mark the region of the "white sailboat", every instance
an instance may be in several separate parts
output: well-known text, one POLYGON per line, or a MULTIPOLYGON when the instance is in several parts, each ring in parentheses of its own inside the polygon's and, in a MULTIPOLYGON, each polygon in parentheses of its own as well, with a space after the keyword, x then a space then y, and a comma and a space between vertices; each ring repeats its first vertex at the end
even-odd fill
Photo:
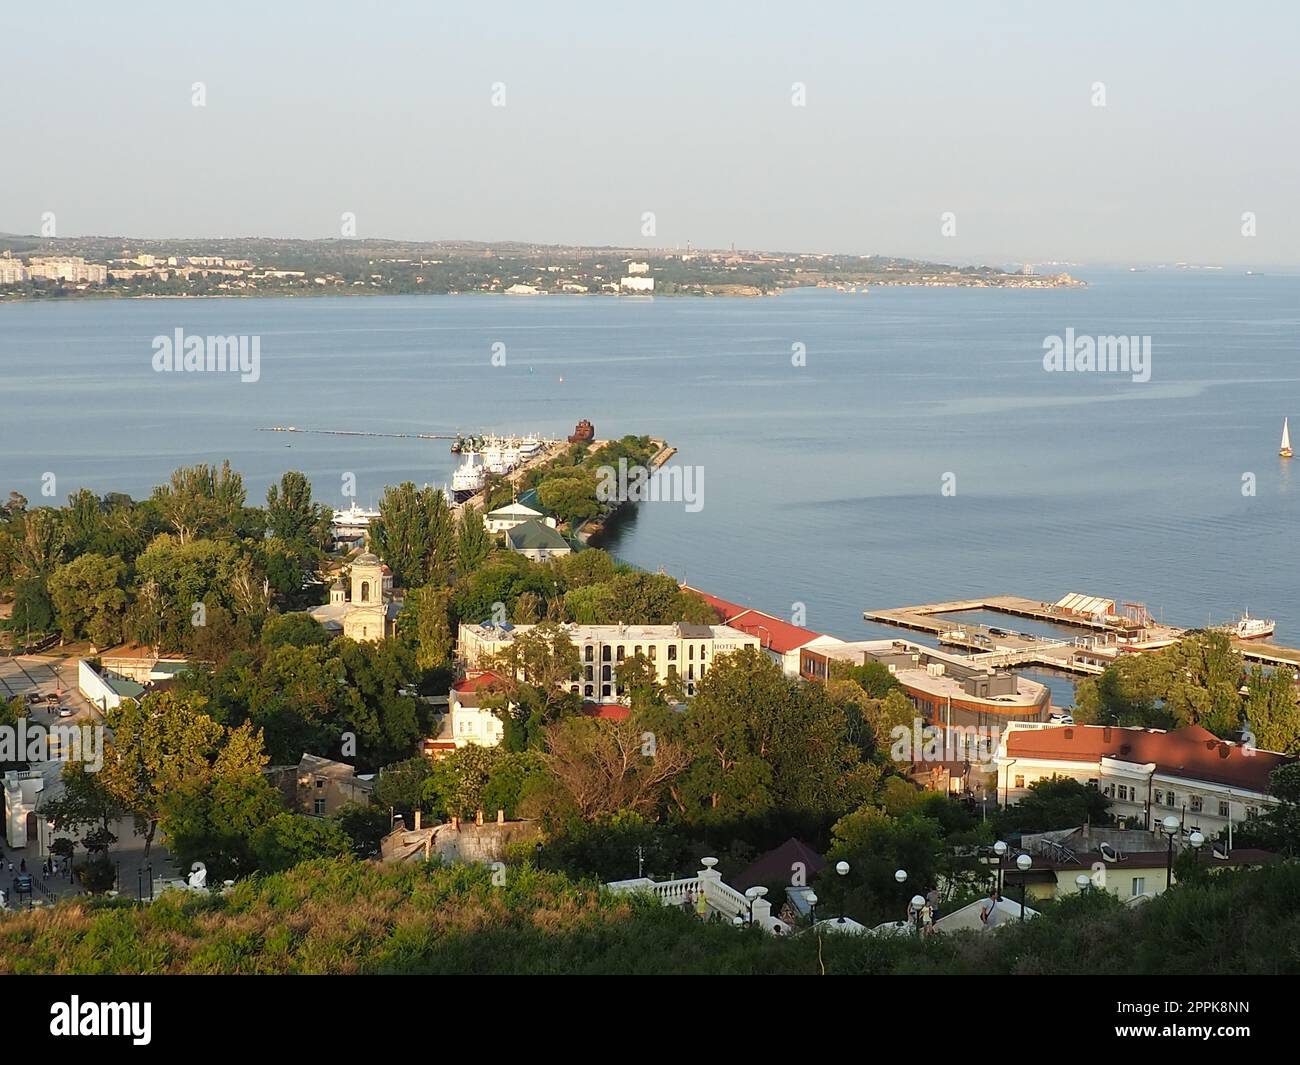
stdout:
POLYGON ((1280 457, 1287 458, 1291 458, 1293 454, 1289 436, 1288 418, 1284 417, 1284 422, 1281 443, 1279 453, 1280 457))

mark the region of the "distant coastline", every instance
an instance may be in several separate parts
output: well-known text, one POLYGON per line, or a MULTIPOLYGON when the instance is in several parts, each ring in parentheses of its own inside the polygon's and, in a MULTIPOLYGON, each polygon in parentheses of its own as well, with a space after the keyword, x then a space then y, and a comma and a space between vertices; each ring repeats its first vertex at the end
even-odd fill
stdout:
POLYGON ((724 250, 663 249, 357 240, 286 241, 263 238, 158 241, 100 237, 46 238, 0 235, 0 303, 87 298, 185 298, 401 294, 455 295, 459 294, 649 296, 749 298, 816 286, 858 295, 875 287, 1063 288, 1086 284, 1064 273, 1037 274, 1033 267, 962 266, 895 257, 724 250))

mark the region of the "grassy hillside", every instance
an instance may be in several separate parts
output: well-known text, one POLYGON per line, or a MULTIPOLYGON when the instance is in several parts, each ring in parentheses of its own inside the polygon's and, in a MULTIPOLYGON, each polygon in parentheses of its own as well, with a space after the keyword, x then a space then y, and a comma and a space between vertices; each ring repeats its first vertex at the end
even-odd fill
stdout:
POLYGON ((1300 865, 1218 876, 1209 883, 1185 886, 1138 909, 1125 909, 1107 896, 1077 897, 1050 908, 1041 918, 988 935, 961 934, 922 944, 912 940, 803 935, 784 940, 699 922, 680 911, 601 893, 594 884, 575 884, 556 874, 511 870, 505 886, 494 886, 487 868, 398 866, 384 868, 342 859, 306 863, 282 874, 242 882, 224 898, 171 893, 144 909, 124 901, 69 902, 47 910, 0 917, 0 974, 51 973, 780 973, 900 973, 1300 973, 1300 917, 1292 904, 1300 894, 1300 865))

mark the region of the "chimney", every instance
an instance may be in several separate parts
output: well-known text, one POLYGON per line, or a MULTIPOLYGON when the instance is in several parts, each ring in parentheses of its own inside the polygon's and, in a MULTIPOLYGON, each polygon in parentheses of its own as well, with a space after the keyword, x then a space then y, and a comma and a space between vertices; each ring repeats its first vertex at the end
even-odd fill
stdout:
POLYGON ((476 826, 482 826, 484 822, 484 815, 482 809, 478 809, 476 812, 476 818, 475 822, 476 826))
POLYGON ((499 808, 497 812, 497 824, 501 825, 505 824, 505 817, 504 810, 499 808))
POLYGON ((413 816, 414 830, 418 832, 421 828, 422 818, 422 812, 418 807, 414 811, 413 816))

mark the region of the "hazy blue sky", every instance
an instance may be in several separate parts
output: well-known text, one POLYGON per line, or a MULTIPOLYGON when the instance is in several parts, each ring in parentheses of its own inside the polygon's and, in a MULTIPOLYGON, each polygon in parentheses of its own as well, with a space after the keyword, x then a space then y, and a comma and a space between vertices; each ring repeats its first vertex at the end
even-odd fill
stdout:
POLYGON ((1300 264, 1299 4, 1291 3, 734 3, 410 3, 9 3, 0 8, 7 88, 0 119, 0 231, 38 232, 42 211, 55 211, 59 234, 339 236, 340 214, 355 211, 359 235, 673 246, 684 244, 917 255, 957 260, 1207 261, 1300 264), (1242 237, 1242 212, 1256 212, 1258 236, 1242 237), (657 238, 641 236, 642 212, 656 213, 657 238), (207 107, 191 106, 191 83, 206 83, 207 107), (956 213, 956 237, 940 236, 941 214, 956 213), (806 107, 791 106, 792 83, 806 83, 806 107), (506 84, 506 107, 491 106, 495 82, 506 84), (1106 107, 1092 106, 1093 83, 1105 83, 1106 107))

